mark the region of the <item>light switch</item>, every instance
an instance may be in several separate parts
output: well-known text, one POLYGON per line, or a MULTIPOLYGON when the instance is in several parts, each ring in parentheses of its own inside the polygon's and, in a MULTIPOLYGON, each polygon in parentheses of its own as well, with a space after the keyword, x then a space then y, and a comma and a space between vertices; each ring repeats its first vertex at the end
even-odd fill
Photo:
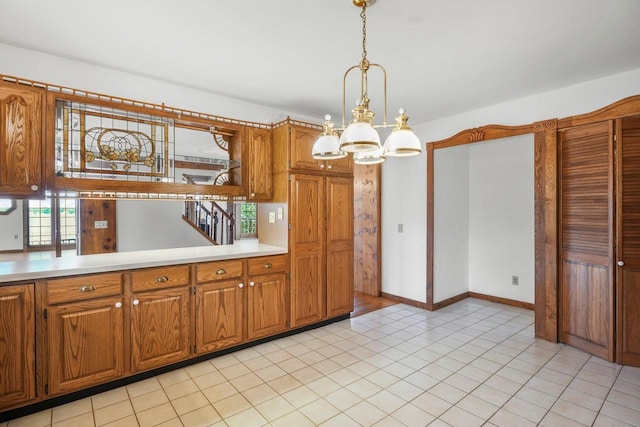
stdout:
POLYGON ((269 223, 273 223, 272 224, 276 222, 276 212, 269 212, 269 223))
POLYGON ((102 221, 94 221, 94 228, 97 229, 107 229, 108 227, 108 221, 104 220, 102 221))
POLYGON ((277 216, 278 220, 282 220, 283 218, 283 209, 282 207, 278 207, 277 210, 277 216))

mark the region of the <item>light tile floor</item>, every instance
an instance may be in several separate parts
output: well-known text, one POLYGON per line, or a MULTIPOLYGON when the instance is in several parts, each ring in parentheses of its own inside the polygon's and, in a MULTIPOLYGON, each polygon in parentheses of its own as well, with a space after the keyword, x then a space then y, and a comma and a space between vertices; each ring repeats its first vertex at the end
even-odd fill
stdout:
POLYGON ((91 426, 296 426, 482 426, 640 426, 640 369, 612 364, 567 346, 534 339, 533 312, 475 299, 466 299, 439 311, 431 312, 400 304, 289 337, 256 346, 22 418, 0 423, 0 427, 91 426))

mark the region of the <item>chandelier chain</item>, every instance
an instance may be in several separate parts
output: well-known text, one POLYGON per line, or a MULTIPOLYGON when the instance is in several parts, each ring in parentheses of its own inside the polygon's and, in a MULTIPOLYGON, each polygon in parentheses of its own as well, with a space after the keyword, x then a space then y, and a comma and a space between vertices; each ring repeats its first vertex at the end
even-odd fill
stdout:
POLYGON ((367 1, 363 2, 362 10, 360 15, 362 19, 362 25, 363 23, 362 32, 362 38, 363 36, 362 43, 362 57, 363 61, 366 61, 366 57, 367 53, 366 48, 366 13, 367 1))

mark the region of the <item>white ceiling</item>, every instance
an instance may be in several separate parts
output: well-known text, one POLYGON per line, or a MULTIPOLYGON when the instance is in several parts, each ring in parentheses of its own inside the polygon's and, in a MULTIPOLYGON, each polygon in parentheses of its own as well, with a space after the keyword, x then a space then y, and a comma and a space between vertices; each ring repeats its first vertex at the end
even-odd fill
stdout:
MULTIPOLYGON (((361 19, 351 0, 125 0, 0 0, 0 42, 159 79, 318 118, 330 111, 340 122, 343 75, 347 68, 358 63, 361 56, 361 19)), ((394 117, 398 107, 405 107, 414 124, 630 70, 640 68, 640 0, 378 0, 367 12, 367 58, 384 66, 388 72, 389 121, 394 117)), ((371 72, 369 96, 380 119, 382 95, 378 75, 371 72)), ((355 78, 347 96, 347 109, 352 106, 359 90, 355 78)))

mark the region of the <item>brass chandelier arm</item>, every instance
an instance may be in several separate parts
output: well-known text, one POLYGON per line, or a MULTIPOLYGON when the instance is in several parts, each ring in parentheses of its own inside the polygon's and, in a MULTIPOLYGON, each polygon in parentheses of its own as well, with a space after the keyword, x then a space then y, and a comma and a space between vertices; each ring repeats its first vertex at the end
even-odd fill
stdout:
MULTIPOLYGON (((367 84, 367 70, 362 69, 362 64, 358 64, 350 67, 345 73, 343 77, 342 122, 341 130, 346 127, 345 119, 346 117, 346 80, 349 73, 355 69, 361 69, 361 84, 367 84)), ((382 125, 374 125, 374 127, 385 127, 389 126, 387 120, 387 76, 386 69, 378 63, 368 63, 368 68, 372 67, 376 67, 383 71, 383 102, 384 106, 383 115, 383 121, 382 125)), ((361 86, 361 96, 360 103, 366 98, 368 98, 368 88, 365 86, 361 86)))

